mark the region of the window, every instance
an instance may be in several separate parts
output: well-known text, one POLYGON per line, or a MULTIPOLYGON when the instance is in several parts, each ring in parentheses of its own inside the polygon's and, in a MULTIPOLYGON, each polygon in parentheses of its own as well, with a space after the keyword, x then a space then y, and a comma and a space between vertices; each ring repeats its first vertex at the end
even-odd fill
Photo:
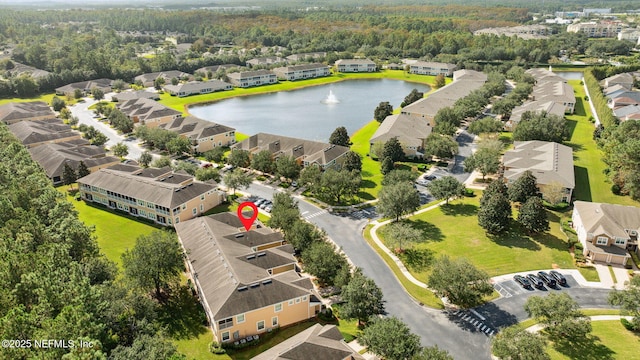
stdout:
POLYGON ((626 243, 626 239, 622 238, 616 238, 615 243, 615 244, 620 245, 624 245, 626 243))
POLYGON ((300 301, 300 298, 297 298, 295 299, 296 303, 300 303, 301 299, 300 301))
POLYGON ((637 236, 637 232, 636 230, 632 230, 628 233, 632 236, 637 236))
POLYGON ((257 330, 260 331, 264 330, 265 326, 265 324, 264 320, 262 320, 257 322, 257 330))
POLYGON ((175 224, 178 224, 179 222, 179 217, 176 217, 175 220, 175 224))
POLYGON ((282 303, 278 303, 280 304, 275 304, 274 309, 275 312, 279 312, 282 311, 282 303))
POLYGON ((222 341, 228 341, 230 338, 230 334, 227 330, 227 332, 223 332, 222 335, 222 341))
POLYGON ((205 199, 205 195, 203 193, 200 197, 200 200, 204 200, 205 199))
POLYGON ((272 320, 272 326, 274 327, 278 326, 278 317, 276 316, 277 317, 273 317, 272 320))
POLYGON ((197 208, 193 208, 192 210, 192 214, 195 216, 197 213, 197 208))
POLYGON ((234 326, 233 325, 233 318, 229 318, 225 319, 218 321, 218 325, 219 329, 223 329, 234 326))
POLYGON ((204 212, 204 208, 203 204, 200 204, 200 212, 204 212))
POLYGON ((597 239, 596 244, 599 245, 607 245, 608 241, 608 238, 599 236, 597 239))
POLYGON ((236 322, 239 323, 243 323, 245 320, 245 314, 241 314, 236 316, 236 322))
POLYGON ((307 296, 303 296, 302 299, 302 301, 306 301, 307 300, 307 296))
POLYGON ((289 300, 288 303, 289 306, 294 305, 294 300, 289 300))

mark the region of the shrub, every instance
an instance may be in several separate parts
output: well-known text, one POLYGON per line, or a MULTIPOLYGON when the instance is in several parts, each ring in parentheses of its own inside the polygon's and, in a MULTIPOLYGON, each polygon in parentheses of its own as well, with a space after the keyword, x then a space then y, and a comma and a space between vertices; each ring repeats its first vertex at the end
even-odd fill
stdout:
POLYGON ((474 189, 465 188, 464 192, 464 196, 469 197, 474 197, 475 195, 474 191, 472 190, 474 189))
POLYGON ((612 193, 616 195, 620 195, 621 193, 621 187, 617 184, 613 184, 611 187, 611 189, 612 193))
POLYGON ((256 177, 256 180, 260 181, 264 181, 268 178, 264 177, 266 176, 260 175, 256 177))
POLYGON ((334 316, 331 308, 328 308, 324 311, 319 313, 318 316, 318 317, 321 321, 328 322, 334 321, 336 319, 335 316, 334 316))
POLYGON ((226 350, 218 343, 214 341, 209 344, 209 349, 211 353, 216 354, 225 354, 226 352, 226 350))
POLYGON ((285 182, 281 182, 279 186, 286 189, 286 188, 290 187, 290 184, 285 182))
POLYGON ((637 331, 638 329, 630 322, 625 318, 621 318, 620 320, 622 324, 627 330, 632 331, 637 331))

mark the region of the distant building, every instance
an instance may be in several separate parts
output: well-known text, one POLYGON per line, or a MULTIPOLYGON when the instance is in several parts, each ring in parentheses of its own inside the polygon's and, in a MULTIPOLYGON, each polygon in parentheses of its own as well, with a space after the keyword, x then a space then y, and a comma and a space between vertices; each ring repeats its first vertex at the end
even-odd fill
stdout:
POLYGON ((230 146, 235 144, 235 129, 230 127, 205 120, 192 116, 180 117, 164 124, 159 125, 160 128, 175 132, 191 141, 193 150, 197 153, 203 153, 216 147, 225 146, 230 146))
POLYGON ((410 64, 409 72, 413 74, 430 75, 436 76, 437 75, 441 75, 449 77, 453 75, 453 71, 457 68, 455 64, 432 62, 417 61, 417 62, 410 64))
POLYGON ((627 27, 627 25, 619 21, 602 21, 598 22, 593 22, 575 23, 567 26, 567 32, 572 32, 576 33, 580 32, 585 33, 587 37, 596 38, 610 38, 617 37, 623 28, 627 27))
POLYGON ((81 133, 73 130, 69 125, 63 124, 59 118, 39 121, 22 121, 9 125, 9 130, 28 148, 39 146, 43 144, 50 143, 65 142, 73 140, 81 139, 81 133))
POLYGON ((55 119, 56 115, 46 102, 40 101, 36 101, 32 102, 12 102, 0 105, 0 121, 7 125, 10 125, 22 121, 37 121, 55 119))
POLYGON ((227 76, 230 82, 235 86, 243 88, 277 83, 277 78, 276 74, 270 71, 266 70, 257 70, 255 71, 248 71, 232 73, 228 74, 227 76))
POLYGON ((622 29, 618 34, 618 40, 625 40, 633 42, 636 44, 640 45, 640 29, 636 28, 633 28, 629 29, 622 29))
POLYGON ((123 102, 131 100, 135 100, 143 98, 153 100, 160 100, 158 93, 144 90, 136 90, 134 91, 124 91, 116 93, 111 96, 111 101, 116 102, 123 102))
POLYGON ((292 62, 309 61, 318 61, 326 57, 327 53, 325 52, 312 52, 310 53, 305 53, 293 54, 286 57, 287 60, 292 62))
POLYGON ((619 85, 623 87, 628 90, 632 90, 634 82, 634 76, 630 73, 621 73, 605 78, 602 82, 605 88, 613 87, 614 86, 619 85))
POLYGON ((113 80, 104 78, 93 80, 78 82, 59 87, 55 89, 56 95, 65 95, 71 97, 75 95, 76 90, 80 90, 84 97, 85 96, 91 93, 93 89, 99 89, 103 91, 103 93, 107 93, 112 91, 113 80))
POLYGON ((157 72, 147 73, 139 75, 134 78, 134 82, 141 82, 143 86, 148 87, 154 86, 156 79, 160 78, 163 79, 165 84, 171 84, 171 80, 175 78, 179 80, 186 79, 190 79, 192 76, 189 74, 181 71, 175 70, 169 70, 171 71, 157 72))
POLYGON ((330 75, 329 66, 319 63, 313 63, 311 64, 306 64, 286 66, 273 69, 273 71, 279 79, 291 81, 305 79, 327 76, 330 75))
POLYGON ((154 168, 141 168, 136 166, 120 164, 103 169, 77 180, 83 201, 99 203, 113 209, 121 210, 133 216, 142 217, 153 221, 159 224, 171 226, 204 214, 208 210, 222 203, 225 199, 225 194, 217 189, 215 185, 196 181, 192 176, 181 172, 174 172, 168 167, 160 169, 154 168))
POLYGON ((548 38, 548 36, 552 34, 552 30, 550 27, 543 25, 536 24, 534 25, 524 25, 512 27, 487 28, 474 31, 475 36, 483 35, 510 36, 508 37, 514 36, 525 39, 541 39, 548 38))
POLYGON ((371 60, 367 59, 341 59, 334 62, 338 72, 373 72, 377 71, 377 67, 375 63, 371 60))
POLYGON ((162 88, 173 96, 183 97, 192 95, 205 94, 214 92, 219 91, 231 90, 234 88, 231 84, 218 80, 209 80, 205 81, 196 81, 178 84, 179 85, 166 85, 162 88))
POLYGON ((536 178, 539 189, 543 192, 545 187, 553 183, 560 183, 564 188, 562 201, 570 203, 575 183, 572 148, 558 143, 541 141, 533 140, 535 141, 515 141, 513 149, 506 152, 503 157, 504 173, 505 179, 510 183, 516 180, 526 171, 531 171, 536 178))
POLYGON ((246 61, 246 66, 248 67, 261 66, 267 66, 281 64, 285 64, 288 62, 287 59, 276 56, 271 56, 273 57, 267 57, 257 58, 251 59, 246 61))
POLYGON ((330 168, 339 168, 344 161, 344 155, 349 151, 348 147, 301 139, 277 135, 262 133, 258 133, 234 145, 233 148, 237 149, 246 150, 253 154, 257 153, 264 150, 270 151, 274 159, 284 155, 292 156, 302 167, 313 166, 317 166, 324 170, 330 168))
POLYGON ((216 65, 203 67, 196 70, 195 73, 201 73, 205 75, 206 77, 210 78, 212 78, 208 76, 210 72, 214 77, 218 70, 226 70, 240 67, 240 65, 232 64, 223 64, 221 65, 216 65))
POLYGON ((167 123, 181 117, 182 113, 152 100, 144 98, 130 100, 116 104, 116 108, 123 112, 126 116, 130 118, 136 126, 143 125, 150 127, 156 127, 161 124, 167 123))
POLYGON ((247 232, 235 213, 220 213, 176 224, 176 232, 186 254, 185 262, 217 342, 224 343, 244 344, 258 339, 262 335, 280 327, 291 325, 315 317, 322 307, 321 298, 315 291, 311 279, 298 273, 293 247, 285 243, 282 234, 265 227, 253 227, 247 232))

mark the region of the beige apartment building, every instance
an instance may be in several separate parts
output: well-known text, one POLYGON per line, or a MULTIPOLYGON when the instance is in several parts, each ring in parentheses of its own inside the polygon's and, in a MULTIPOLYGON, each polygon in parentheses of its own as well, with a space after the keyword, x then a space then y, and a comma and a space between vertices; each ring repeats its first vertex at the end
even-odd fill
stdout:
POLYGON ((137 99, 129 100, 116 104, 116 108, 118 109, 131 119, 136 126, 145 125, 148 127, 156 127, 181 117, 182 113, 159 103, 153 100, 146 98, 139 98, 137 99))
POLYGON ((192 116, 178 118, 170 122, 160 125, 161 128, 177 133, 181 136, 185 137, 191 141, 192 145, 193 151, 197 153, 203 153, 216 147, 235 145, 235 129, 227 126, 215 123, 192 116))
POLYGON ((142 168, 135 166, 120 164, 93 173, 77 180, 82 199, 89 202, 93 202, 126 212, 134 216, 146 218, 162 225, 171 226, 204 214, 208 210, 222 203, 226 197, 222 191, 217 190, 215 185, 196 181, 192 176, 182 173, 175 173, 168 167, 159 169, 155 168, 142 168))

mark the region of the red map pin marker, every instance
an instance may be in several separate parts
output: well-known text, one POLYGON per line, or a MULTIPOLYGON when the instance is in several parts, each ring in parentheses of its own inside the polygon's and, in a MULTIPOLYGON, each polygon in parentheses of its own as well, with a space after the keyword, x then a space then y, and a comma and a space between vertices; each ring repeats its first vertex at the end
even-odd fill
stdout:
POLYGON ((249 230, 256 219, 258 215, 258 210, 256 205, 252 202, 244 202, 239 205, 237 212, 237 215, 239 219, 243 224, 246 230, 249 231, 249 230), (243 215, 242 210, 247 207, 250 207, 253 211, 253 213, 251 217, 246 219, 243 215))

